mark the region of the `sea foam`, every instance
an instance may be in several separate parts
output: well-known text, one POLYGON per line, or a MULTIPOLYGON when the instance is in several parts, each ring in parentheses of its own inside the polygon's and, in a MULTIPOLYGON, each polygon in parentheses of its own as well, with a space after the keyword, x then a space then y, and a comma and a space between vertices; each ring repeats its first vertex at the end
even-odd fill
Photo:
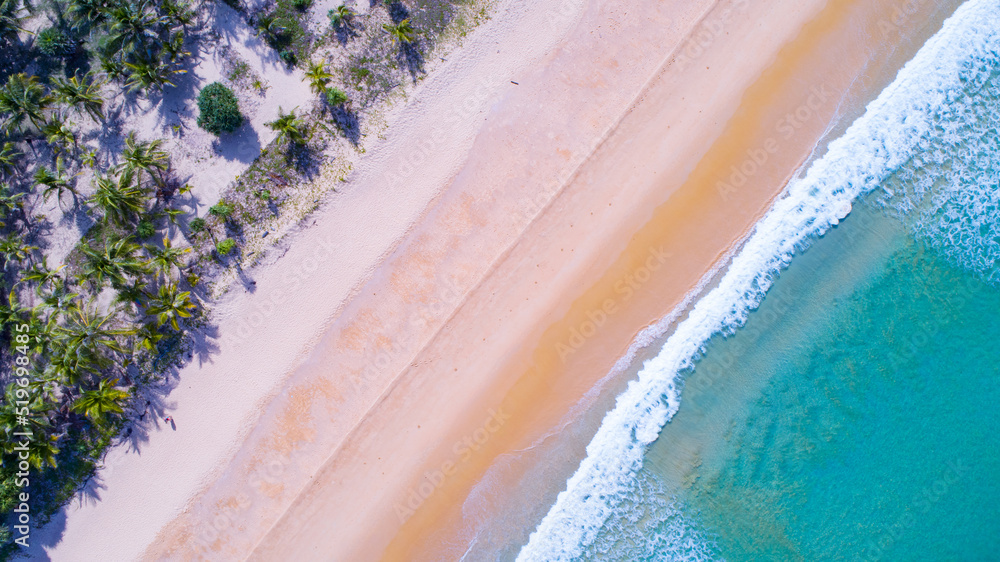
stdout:
POLYGON ((787 265, 794 253, 838 223, 843 212, 854 199, 873 190, 918 154, 922 142, 938 133, 943 110, 982 88, 997 71, 1000 22, 1000 0, 971 0, 960 7, 937 34, 929 40, 842 137, 830 143, 826 154, 811 165, 803 177, 791 181, 783 195, 759 222, 716 286, 697 302, 656 357, 645 362, 636 379, 620 395, 587 448, 587 455, 519 555, 518 561, 567 560, 579 557, 633 487, 647 446, 654 441, 680 405, 680 376, 691 368, 711 336, 720 333, 731 333, 743 325, 750 311, 757 307, 779 271, 787 265))

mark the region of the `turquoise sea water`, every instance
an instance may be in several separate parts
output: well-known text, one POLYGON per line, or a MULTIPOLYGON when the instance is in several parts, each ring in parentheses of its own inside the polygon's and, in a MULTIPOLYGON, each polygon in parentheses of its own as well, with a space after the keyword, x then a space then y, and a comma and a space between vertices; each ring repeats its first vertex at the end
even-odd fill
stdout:
POLYGON ((621 396, 587 449, 587 456, 519 556, 523 560, 664 560, 687 559, 770 560, 1000 560, 1000 93, 1000 1, 969 0, 845 134, 797 180, 758 227, 715 288, 705 294, 621 396), (852 199, 854 209, 845 221, 837 220, 852 199))
POLYGON ((673 534, 683 520, 702 540, 689 543, 686 553, 727 560, 997 560, 1000 550, 1000 291, 946 260, 876 211, 862 209, 791 264, 741 330, 730 338, 713 340, 695 371, 686 378, 681 407, 648 452, 639 479, 647 488, 632 496, 633 505, 608 522, 589 552, 595 558, 631 559, 658 558, 670 551, 655 541, 673 534), (636 533, 636 502, 664 526, 636 533), (662 509, 672 499, 675 509, 662 509))

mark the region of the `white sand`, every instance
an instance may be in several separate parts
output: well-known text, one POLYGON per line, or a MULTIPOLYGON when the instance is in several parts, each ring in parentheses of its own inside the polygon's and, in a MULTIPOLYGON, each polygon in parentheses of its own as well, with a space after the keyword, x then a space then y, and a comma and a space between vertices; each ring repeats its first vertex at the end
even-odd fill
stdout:
MULTIPOLYGON (((599 377, 640 327, 662 315, 754 221, 825 128, 818 119, 774 161, 773 177, 761 173, 725 206, 708 180, 686 191, 690 199, 669 222, 675 260, 648 292, 617 314, 588 352, 542 378, 521 377, 547 327, 571 323, 581 288, 615 273, 607 269, 656 206, 679 191, 696 164, 725 169, 744 154, 743 144, 772 133, 769 119, 800 103, 810 83, 794 72, 757 93, 761 124, 737 126, 732 149, 706 164, 701 159, 728 127, 748 88, 780 47, 825 3, 819 0, 751 4, 741 0, 676 3, 636 0, 614 4, 574 0, 533 3, 499 2, 494 19, 470 35, 465 46, 423 82, 406 106, 389 115, 385 141, 371 148, 348 185, 309 220, 310 226, 285 239, 254 272, 256 293, 230 293, 213 317, 221 336, 206 345, 218 347, 184 369, 164 411, 176 419, 177 428, 161 426, 137 451, 119 447, 111 452, 94 499, 78 502, 40 535, 51 558, 71 560, 177 559, 298 559, 451 558, 468 544, 467 492, 494 460, 533 443, 599 377), (481 430, 491 408, 513 406, 516 415, 450 479, 426 497, 411 520, 397 519, 395 506, 423 484, 428 470, 455 460, 450 444, 481 430), (726 23, 707 27, 701 15, 728 12, 726 23), (683 64, 667 55, 699 46, 683 64), (732 56, 750 44, 755 55, 732 56)), ((823 64, 807 66, 834 80, 823 64)))
MULTIPOLYGON (((218 305, 212 319, 220 335, 185 368, 159 416, 172 415, 177 427, 161 423, 145 442, 111 449, 86 497, 75 500, 44 529, 34 533, 31 555, 65 561, 138 559, 164 526, 182 514, 186 506, 223 473, 270 400, 281 391, 284 378, 305 357, 319 335, 359 285, 371 277, 380 263, 448 184, 485 122, 478 119, 526 68, 548 52, 574 20, 578 6, 567 2, 564 16, 555 2, 544 9, 509 1, 498 5, 499 16, 466 37, 465 45, 420 86, 407 105, 388 117, 390 127, 384 141, 370 149, 353 181, 316 213, 307 230, 287 238, 251 275, 256 281, 256 293, 233 293, 218 305), (406 171, 408 158, 419 167, 419 173, 409 173, 400 184, 383 181, 384 171, 406 171), (442 115, 458 115, 443 131, 440 125, 442 115), (428 145, 427 131, 441 131, 433 146, 428 145)), ((210 168, 213 178, 227 167, 223 161, 210 168)), ((276 102, 284 104, 283 91, 272 86, 276 102)))

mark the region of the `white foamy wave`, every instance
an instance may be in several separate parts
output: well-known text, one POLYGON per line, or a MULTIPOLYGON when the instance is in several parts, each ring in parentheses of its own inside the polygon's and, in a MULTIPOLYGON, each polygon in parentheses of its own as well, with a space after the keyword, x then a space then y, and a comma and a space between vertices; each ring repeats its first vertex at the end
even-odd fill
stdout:
POLYGON ((975 84, 974 94, 953 99, 939 109, 935 134, 921 140, 918 154, 898 170, 874 195, 875 202, 912 229, 918 238, 937 250, 952 262, 973 272, 988 282, 1000 285, 1000 144, 995 133, 1000 126, 1000 76, 987 73, 989 77, 985 84, 975 84))
POLYGON ((641 471, 634 480, 631 496, 642 501, 625 501, 617 507, 613 516, 605 523, 603 531, 581 556, 583 560, 595 560, 600 562, 647 560, 679 562, 703 562, 717 559, 715 544, 689 520, 683 515, 681 507, 667 492, 656 476, 646 471, 641 471))
POLYGON ((759 304, 777 273, 788 264, 794 252, 838 222, 843 209, 860 195, 871 191, 913 156, 920 140, 933 133, 941 106, 950 103, 981 86, 998 67, 998 31, 1000 27, 1000 0, 971 0, 959 8, 939 33, 932 37, 842 137, 830 143, 827 154, 813 164, 804 177, 791 182, 784 194, 755 228, 717 286, 695 305, 656 357, 646 362, 637 377, 619 397, 587 448, 587 455, 517 558, 527 562, 577 559, 629 492, 646 449, 677 410, 680 402, 679 375, 691 367, 710 337, 718 333, 731 333, 743 324, 749 312, 759 304))

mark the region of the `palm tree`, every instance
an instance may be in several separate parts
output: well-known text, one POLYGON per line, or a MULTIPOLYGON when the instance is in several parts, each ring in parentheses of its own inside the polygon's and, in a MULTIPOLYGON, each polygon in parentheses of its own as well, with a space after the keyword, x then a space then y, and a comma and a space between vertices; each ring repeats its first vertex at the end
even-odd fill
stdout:
POLYGON ((181 248, 176 248, 172 247, 171 241, 167 236, 162 239, 163 245, 163 249, 152 245, 147 245, 146 248, 151 257, 149 263, 161 272, 168 277, 174 267, 180 270, 183 264, 183 255, 191 251, 191 247, 181 248))
POLYGON ((111 360, 103 355, 97 350, 75 345, 70 343, 66 334, 56 333, 51 339, 48 350, 46 354, 48 361, 44 371, 44 376, 50 379, 66 385, 76 385, 81 383, 84 379, 97 376, 112 365, 111 360))
POLYGON ((168 40, 163 43, 163 52, 166 53, 171 62, 176 62, 191 54, 184 49, 185 38, 182 32, 176 32, 168 40))
POLYGON ((188 71, 157 60, 139 60, 135 62, 124 62, 124 67, 130 72, 125 85, 132 91, 145 90, 151 89, 159 90, 166 86, 176 86, 170 79, 174 74, 186 73, 188 71))
POLYGON ((47 310, 51 313, 50 320, 54 320, 58 317, 75 306, 75 302, 79 295, 71 291, 67 282, 62 278, 56 275, 64 266, 61 266, 55 270, 50 272, 49 279, 39 280, 38 292, 41 297, 41 302, 35 307, 35 311, 41 310, 47 310), (47 293, 42 293, 42 285, 45 280, 52 284, 52 288, 47 293))
POLYGON ((143 172, 147 173, 152 181, 158 183, 154 171, 161 173, 167 170, 170 156, 160 148, 164 142, 160 139, 150 141, 136 142, 135 132, 130 132, 126 138, 123 153, 123 161, 124 169, 135 173, 137 180, 141 182, 141 176, 143 172))
POLYGON ((104 220, 113 222, 120 225, 124 225, 137 215, 145 211, 148 197, 146 191, 136 182, 135 171, 124 168, 119 173, 116 179, 105 176, 98 177, 96 181, 96 189, 89 202, 101 208, 104 213, 104 220))
POLYGON ((128 75, 127 70, 122 60, 117 56, 105 56, 102 52, 99 56, 102 70, 109 80, 120 80, 126 78, 128 75))
POLYGON ((20 323, 33 316, 32 310, 21 305, 16 290, 12 290, 7 297, 6 302, 0 302, 0 325, 7 326, 11 325, 15 323, 20 323))
POLYGON ((48 418, 53 406, 38 393, 33 393, 33 398, 28 401, 27 408, 30 415, 25 416, 23 408, 18 414, 19 406, 24 408, 24 399, 16 394, 16 385, 8 384, 3 397, 3 404, 0 408, 0 433, 4 441, 4 451, 9 452, 8 447, 13 447, 20 439, 14 432, 28 432, 34 435, 44 435, 47 428, 51 426, 48 418), (27 421, 27 428, 22 422, 27 421))
POLYGON ((6 222, 15 211, 23 211, 23 200, 27 194, 23 192, 13 192, 9 186, 5 185, 0 185, 0 212, 2 212, 2 220, 0 220, 0 226, 6 226, 6 222))
POLYGON ((145 289, 145 283, 141 281, 137 280, 129 284, 117 287, 117 293, 114 299, 116 303, 135 306, 137 311, 142 304, 149 296, 145 289))
POLYGON ((178 217, 185 214, 184 210, 180 209, 165 208, 163 211, 163 215, 167 218, 170 223, 174 225, 178 225, 178 217))
POLYGON ((103 108, 104 101, 101 95, 101 89, 102 83, 95 80, 93 72, 89 72, 81 79, 76 76, 65 79, 57 77, 53 79, 53 93, 58 101, 72 107, 80 113, 87 112, 96 123, 104 120, 103 108))
POLYGON ((401 43, 413 43, 415 31, 412 27, 408 18, 406 18, 395 24, 383 24, 383 29, 389 33, 393 38, 395 40, 401 43))
POLYGON ((275 39, 286 31, 284 27, 279 24, 275 13, 272 13, 263 15, 259 18, 257 23, 258 35, 265 35, 275 39))
POLYGON ((169 321, 173 329, 179 331, 178 318, 187 318, 191 316, 191 310, 197 307, 190 299, 191 292, 180 292, 176 284, 170 283, 160 286, 158 294, 149 301, 148 314, 157 316, 157 325, 161 326, 169 321))
POLYGON ((66 265, 61 265, 53 271, 47 268, 47 258, 43 256, 41 262, 33 265, 33 267, 26 271, 19 282, 33 282, 37 284, 35 292, 41 296, 43 287, 50 283, 54 283, 61 278, 58 273, 66 265))
POLYGON ((135 351, 144 350, 150 352, 154 351, 157 345, 166 335, 160 332, 156 324, 149 322, 144 324, 136 332, 135 351))
MULTIPOLYGON (((125 350, 115 337, 133 334, 133 330, 110 328, 117 316, 117 310, 113 308, 106 314, 101 314, 95 305, 84 306, 74 303, 67 311, 65 324, 54 328, 55 339, 78 357, 88 356, 94 358, 109 350, 124 354, 125 350)), ((102 363, 98 360, 94 363, 102 363)))
POLYGON ((0 34, 5 35, 13 34, 19 31, 25 31, 21 24, 27 17, 19 15, 23 9, 20 0, 2 0, 0 3, 0 34))
POLYGON ((37 77, 23 73, 9 75, 7 82, 0 90, 0 113, 8 114, 3 127, 8 133, 15 130, 23 132, 26 120, 39 129, 45 120, 44 112, 51 103, 52 98, 46 94, 44 87, 39 83, 37 77))
POLYGON ((317 94, 323 94, 326 90, 328 84, 333 77, 333 75, 327 71, 326 65, 321 62, 310 61, 309 70, 305 73, 305 77, 310 81, 310 86, 313 92, 317 94))
POLYGON ((119 238, 108 236, 105 240, 103 248, 95 249, 86 244, 82 244, 80 248, 86 259, 83 269, 82 278, 89 280, 98 287, 102 286, 106 278, 111 281, 112 285, 120 287, 125 284, 127 277, 138 277, 148 272, 146 265, 137 255, 140 247, 132 242, 130 237, 119 238))
POLYGON ((56 444, 59 436, 53 435, 48 435, 43 432, 38 435, 37 438, 29 440, 27 447, 28 451, 28 462, 37 470, 41 469, 43 465, 47 464, 53 468, 57 466, 56 457, 60 450, 56 444))
POLYGON ((69 124, 56 113, 50 120, 46 121, 40 129, 40 131, 45 138, 46 142, 54 147, 54 152, 58 154, 60 151, 69 149, 72 144, 74 148, 77 144, 76 136, 69 124))
POLYGON ((347 5, 340 5, 335 9, 331 9, 328 13, 331 23, 335 28, 345 24, 348 24, 355 14, 347 5))
POLYGON ((12 142, 5 142, 0 149, 0 174, 8 175, 15 169, 16 161, 22 154, 16 150, 15 144, 12 142))
POLYGON ((33 250, 37 250, 37 247, 28 245, 17 233, 12 233, 0 239, 0 254, 3 255, 5 267, 12 261, 20 262, 28 258, 33 250))
POLYGON ((78 194, 69 177, 66 172, 61 155, 56 161, 56 166, 54 171, 44 167, 39 167, 36 171, 34 178, 35 186, 43 186, 43 197, 46 201, 53 192, 57 192, 57 196, 60 200, 65 190, 76 196, 78 194))
POLYGON ((105 421, 105 416, 111 413, 123 414, 122 403, 128 398, 129 393, 115 387, 120 379, 105 379, 100 381, 97 388, 84 391, 73 403, 72 410, 83 414, 99 425, 103 425, 105 421))
MULTIPOLYGON (((29 432, 33 436, 25 443, 27 462, 35 469, 40 471, 45 464, 56 467, 56 456, 60 453, 56 443, 59 438, 55 435, 50 435, 47 429, 51 425, 48 421, 47 417, 55 405, 40 398, 32 401, 28 407, 31 412, 30 416, 20 416, 17 412, 14 401, 6 402, 0 411, 0 427, 11 437, 4 440, 2 447, 3 451, 8 454, 20 453, 20 449, 15 449, 24 437, 12 435, 16 431, 24 432, 25 428, 19 424, 20 418, 26 418, 29 422, 29 432)), ((7 387, 12 389, 14 384, 7 387)))
POLYGON ((279 105, 279 117, 274 121, 265 123, 265 125, 278 133, 279 140, 286 139, 292 143, 298 145, 305 144, 307 139, 302 130, 304 123, 301 119, 295 117, 294 108, 290 113, 285 114, 279 105))
POLYGON ((72 0, 69 7, 68 12, 70 19, 74 21, 74 25, 77 29, 88 28, 102 24, 107 20, 110 10, 110 3, 106 0, 72 0))
POLYGON ((33 309, 21 305, 19 301, 15 290, 11 290, 6 303, 0 304, 0 324, 9 325, 16 322, 27 325, 27 331, 20 334, 28 336, 27 348, 31 354, 46 354, 51 340, 51 331, 55 324, 54 315, 47 319, 38 314, 37 307, 33 309))
POLYGON ((0 3, 0 29, 5 34, 14 31, 24 31, 19 25, 24 18, 18 15, 23 9, 20 0, 2 0, 0 3))
POLYGON ((108 53, 120 53, 127 56, 138 53, 145 54, 148 45, 153 44, 159 41, 158 29, 167 21, 165 17, 158 14, 152 9, 148 0, 132 0, 119 3, 109 12, 110 20, 107 28, 108 34, 103 50, 108 53))
POLYGON ((171 0, 163 0, 161 5, 162 13, 173 25, 185 28, 193 23, 197 16, 196 10, 192 9, 191 4, 183 1, 171 0))

